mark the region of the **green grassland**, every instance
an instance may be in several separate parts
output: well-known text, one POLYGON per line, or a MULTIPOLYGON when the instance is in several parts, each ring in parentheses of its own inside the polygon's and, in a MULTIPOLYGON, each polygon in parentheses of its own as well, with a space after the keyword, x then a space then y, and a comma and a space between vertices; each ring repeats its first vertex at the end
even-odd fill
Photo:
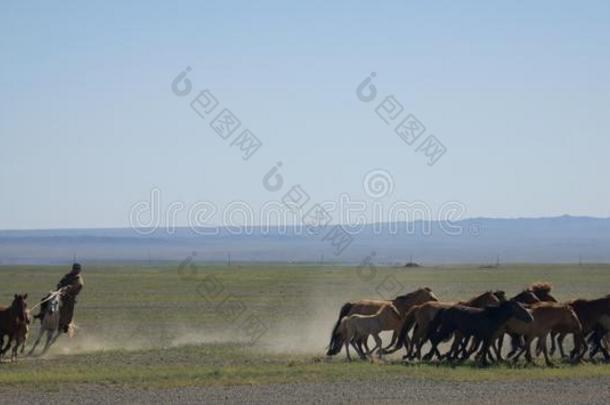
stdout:
MULTIPOLYGON (((510 296, 535 281, 545 280, 553 283, 555 296, 561 300, 579 297, 597 297, 610 293, 610 265, 513 265, 484 270, 475 266, 454 266, 411 268, 380 267, 359 269, 355 267, 302 265, 239 265, 227 266, 185 263, 153 266, 115 265, 86 266, 84 272, 85 286, 79 298, 75 318, 78 327, 74 337, 62 336, 47 355, 40 357, 22 357, 15 363, 4 362, 0 367, 0 384, 36 384, 51 388, 68 383, 91 383, 173 387, 178 386, 248 384, 396 377, 424 378, 454 380, 478 380, 515 378, 560 378, 610 376, 610 364, 583 364, 574 366, 557 361, 557 367, 501 365, 479 370, 468 364, 454 368, 428 364, 402 365, 398 354, 383 361, 346 363, 343 354, 328 360, 324 354, 330 331, 343 302, 360 298, 377 298, 405 293, 422 286, 428 286, 443 300, 466 299, 488 289, 503 289, 510 296)), ((28 292, 30 307, 53 286, 65 271, 65 267, 37 266, 0 266, 1 303, 8 304, 13 294, 28 292)))

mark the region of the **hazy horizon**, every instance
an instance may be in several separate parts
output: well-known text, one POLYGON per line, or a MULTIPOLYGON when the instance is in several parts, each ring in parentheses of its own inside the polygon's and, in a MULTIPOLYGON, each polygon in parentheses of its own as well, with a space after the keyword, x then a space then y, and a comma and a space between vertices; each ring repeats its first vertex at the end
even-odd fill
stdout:
MULTIPOLYGON (((606 217, 586 216, 579 216, 567 214, 552 216, 526 217, 467 217, 461 218, 457 221, 464 222, 482 220, 514 221, 529 220, 548 220, 565 218, 580 219, 609 220, 610 216, 606 217)), ((42 231, 40 232, 51 231, 108 230, 135 230, 136 228, 127 225, 119 227, 114 226, 102 227, 76 227, 70 228, 66 227, 44 228, 1 228, 0 232, 15 232, 42 231)), ((263 228, 268 227, 272 228, 284 226, 281 224, 256 224, 251 226, 254 228, 263 228)), ((438 220, 430 219, 416 219, 411 221, 396 221, 403 223, 432 222, 438 222, 438 220)), ((367 222, 361 225, 372 226, 376 224, 388 224, 392 221, 382 221, 378 222, 367 222)), ((191 227, 187 224, 173 226, 173 229, 188 229, 191 227)), ((228 228, 228 225, 212 225, 202 228, 228 228)), ((155 228, 163 232, 166 225, 161 224, 155 228)), ((349 227, 349 224, 337 223, 330 223, 330 225, 341 225, 349 227)), ((245 228, 246 225, 239 225, 245 228)))

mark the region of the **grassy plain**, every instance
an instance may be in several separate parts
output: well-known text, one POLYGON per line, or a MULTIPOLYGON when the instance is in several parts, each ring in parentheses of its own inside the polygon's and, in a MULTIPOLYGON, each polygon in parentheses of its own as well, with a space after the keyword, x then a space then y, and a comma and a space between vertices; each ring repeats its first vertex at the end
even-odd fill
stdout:
MULTIPOLYGON (((343 302, 359 298, 376 298, 401 294, 422 286, 430 286, 440 299, 449 300, 468 298, 488 289, 503 289, 510 296, 535 281, 543 280, 553 282, 555 296, 561 300, 579 297, 597 297, 610 293, 610 265, 508 265, 492 269, 482 269, 475 266, 454 266, 411 268, 382 267, 362 269, 352 267, 307 265, 247 264, 228 266, 185 263, 146 266, 134 265, 89 265, 84 270, 85 286, 79 299, 75 318, 78 328, 73 339, 63 335, 47 355, 40 357, 22 357, 15 363, 0 364, 0 385, 37 384, 51 389, 72 383, 112 384, 162 387, 328 381, 379 378, 394 376, 451 380, 484 380, 610 376, 610 366, 605 364, 588 364, 573 366, 559 363, 558 367, 528 366, 510 367, 506 365, 477 369, 468 364, 454 368, 429 364, 401 365, 398 354, 382 362, 345 362, 343 354, 328 360, 324 354, 330 331, 343 302)), ((39 266, 2 266, 0 270, 0 303, 8 304, 14 293, 28 292, 30 307, 53 286, 65 271, 65 267, 39 266)))

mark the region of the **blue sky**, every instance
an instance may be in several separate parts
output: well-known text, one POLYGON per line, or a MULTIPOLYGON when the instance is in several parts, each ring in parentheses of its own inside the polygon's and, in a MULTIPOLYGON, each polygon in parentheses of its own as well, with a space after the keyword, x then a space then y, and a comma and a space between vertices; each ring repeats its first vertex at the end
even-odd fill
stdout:
POLYGON ((609 160, 610 54, 610 3, 606 2, 428 2, 254 2, 221 1, 215 2, 32 2, 4 1, 0 6, 0 143, 0 229, 128 226, 130 208, 158 187, 164 204, 180 200, 188 207, 203 199, 221 205, 240 199, 255 207, 281 196, 263 189, 260 178, 279 160, 288 183, 302 185, 314 200, 336 200, 341 192, 365 199, 361 180, 370 169, 381 168, 393 174, 394 188, 389 200, 423 201, 435 208, 447 201, 461 201, 467 208, 467 217, 487 216, 500 217, 575 215, 610 216, 609 160), (173 78, 188 65, 194 92, 207 88, 263 141, 263 147, 247 162, 188 107, 190 99, 175 96, 169 88, 173 78), (431 168, 423 155, 401 141, 374 112, 375 105, 359 102, 354 89, 370 72, 376 72, 375 84, 381 97, 392 94, 446 146, 448 152, 431 168))

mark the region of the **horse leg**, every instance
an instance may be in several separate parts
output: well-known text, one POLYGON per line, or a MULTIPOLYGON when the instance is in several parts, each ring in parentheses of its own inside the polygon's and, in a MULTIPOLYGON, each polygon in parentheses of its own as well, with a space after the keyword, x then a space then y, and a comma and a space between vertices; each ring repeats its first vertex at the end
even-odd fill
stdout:
POLYGON ((416 359, 421 360, 421 353, 422 347, 424 343, 424 336, 425 332, 419 325, 415 325, 413 336, 411 340, 411 346, 408 355, 409 359, 418 358, 416 359))
MULTIPOLYGON (((398 337, 398 333, 395 329, 392 334, 391 340, 389 345, 382 349, 385 351, 391 349, 391 347, 393 347, 398 337)), ((407 336, 405 336, 405 341, 407 340, 407 336)))
POLYGON ((369 352, 368 341, 368 335, 364 336, 366 337, 358 338, 357 341, 359 347, 359 351, 362 353, 369 352))
POLYGON ((432 346, 428 353, 424 355, 422 359, 425 361, 427 361, 431 360, 434 355, 436 351, 436 344, 432 342, 432 346))
POLYGON ((533 363, 533 359, 531 351, 531 343, 533 340, 533 338, 529 337, 526 338, 525 347, 525 357, 527 362, 529 363, 533 363))
POLYGON ((463 354, 465 355, 467 354, 468 356, 475 351, 479 345, 480 342, 475 338, 472 338, 470 345, 470 348, 466 349, 466 344, 463 349, 463 354))
POLYGON ((352 361, 351 354, 350 356, 349 348, 350 342, 347 340, 346 339, 344 343, 345 347, 345 348, 347 359, 350 363, 352 361))
POLYGON ((439 343, 443 342, 452 336, 454 331, 450 327, 441 325, 440 330, 434 331, 429 331, 431 332, 428 337, 432 345, 430 351, 422 358, 425 360, 429 360, 436 354, 440 360, 442 358, 438 348, 439 343))
POLYGON ((519 335, 513 334, 509 334, 511 343, 511 350, 508 354, 507 357, 511 357, 515 355, 522 347, 522 343, 521 338, 519 335))
MULTIPOLYGON (((8 335, 8 340, 6 344, 7 345, 0 345, 0 356, 2 356, 9 350, 12 340, 12 336, 10 335, 8 335)), ((4 339, 4 335, 2 338, 2 342, 4 339)))
MULTIPOLYGON (((464 359, 465 360, 469 358, 473 353, 477 352, 478 349, 479 351, 481 346, 482 347, 484 343, 484 339, 476 339, 476 337, 473 343, 475 343, 471 349, 466 355, 464 359)), ((491 351, 492 340, 489 340, 489 345, 486 354, 490 355, 491 351)), ((490 356, 490 360, 491 360, 491 356, 490 356)))
MULTIPOLYGON (((48 330, 47 333, 47 337, 44 348, 43 349, 42 354, 46 353, 49 348, 54 340, 55 342, 56 337, 54 338, 53 339, 54 336, 53 335, 55 331, 51 330, 48 330)), ((58 329, 57 333, 57 337, 60 331, 58 329)))
POLYGON ((600 349, 604 357, 604 359, 607 363, 608 362, 610 361, 610 354, 606 348, 602 346, 600 349))
POLYGON ((502 332, 501 336, 498 336, 496 340, 495 345, 493 345, 494 351, 495 349, 496 357, 498 362, 503 362, 504 360, 503 356, 502 355, 502 348, 504 339, 504 335, 502 332))
POLYGON ((462 341, 464 338, 457 335, 456 335, 448 352, 444 356, 447 360, 451 361, 457 358, 458 354, 459 354, 462 341))
POLYGON ((417 323, 416 323, 413 329, 412 337, 410 340, 409 348, 407 349, 405 346, 406 353, 403 359, 407 358, 409 359, 413 359, 416 357, 418 346, 418 342, 422 339, 418 336, 422 335, 420 331, 421 329, 417 323))
MULTIPOLYGON (((589 339, 589 342, 593 344, 590 348, 589 352, 589 356, 590 360, 593 360, 596 354, 600 351, 601 345, 601 338, 599 330, 595 329, 592 333, 589 339)), ((574 351, 575 349, 576 351, 576 340, 574 341, 575 345, 574 351)), ((573 336, 576 337, 576 335, 573 336)))
POLYGON ((438 359, 441 360, 442 360, 443 357, 438 348, 438 344, 436 347, 435 345, 435 353, 438 359))
POLYGON ((545 336, 540 338, 539 341, 539 345, 541 345, 541 349, 544 356, 546 365, 549 367, 553 367, 554 363, 550 360, 547 348, 547 343, 546 334, 545 336))
POLYGON ((609 349, 610 351, 610 331, 606 331, 606 334, 604 335, 603 342, 604 349, 605 349, 607 353, 609 349))
POLYGON ((9 350, 13 341, 13 335, 8 335, 9 337, 8 341, 5 347, 3 348, 2 349, 0 354, 3 355, 9 350))
POLYGON ((17 357, 17 354, 19 346, 22 343, 17 339, 16 339, 12 350, 11 357, 11 361, 16 361, 17 357))
POLYGON ((44 331, 42 325, 41 326, 39 330, 39 333, 33 345, 28 354, 29 355, 31 356, 39 343, 44 333, 44 331))
POLYGON ((467 341, 462 348, 460 360, 462 362, 468 359, 475 352, 476 352, 482 342, 481 340, 473 336, 468 336, 467 341), (467 342, 468 344, 468 340, 471 340, 470 347, 465 346, 467 342))
POLYGON ((468 359, 471 355, 477 351, 482 342, 482 340, 477 338, 473 336, 472 338, 472 342, 470 346, 467 350, 466 346, 464 346, 462 354, 463 360, 464 360, 468 359))
POLYGON ((423 361, 428 361, 432 359, 435 354, 439 359, 440 360, 441 359, 441 355, 438 349, 438 345, 442 340, 442 339, 437 341, 437 340, 430 339, 432 345, 430 350, 427 354, 423 356, 423 361))
POLYGON ((484 367, 488 365, 487 358, 487 354, 489 350, 490 343, 491 341, 489 337, 487 337, 483 339, 482 344, 476 356, 479 366, 484 367))
POLYGON ((457 358, 464 350, 465 344, 466 346, 470 337, 465 337, 462 333, 456 332, 454 335, 454 339, 450 349, 444 356, 449 360, 457 358))
POLYGON ((558 335, 558 333, 556 332, 551 332, 550 336, 551 342, 551 347, 549 353, 552 357, 553 356, 556 350, 556 339, 558 335))
POLYGON ((362 338, 360 337, 356 337, 351 340, 351 342, 352 346, 358 355, 361 360, 366 360, 365 350, 363 347, 362 338))
POLYGON ((57 330, 57 331, 51 342, 51 345, 54 344, 57 339, 61 336, 62 332, 61 328, 60 330, 57 330))
POLYGON ((521 356, 522 355, 526 352, 527 346, 524 345, 518 349, 516 349, 516 351, 512 358, 513 363, 517 363, 517 362, 521 356))
MULTIPOLYGON (((587 343, 584 334, 582 333, 575 332, 573 335, 574 344, 575 346, 570 356, 570 361, 576 362, 580 361, 586 352, 587 350, 587 343)), ((600 349, 604 349, 600 347, 600 349)))
POLYGON ((360 359, 362 360, 366 359, 362 346, 362 338, 357 336, 355 336, 350 339, 348 339, 348 341, 357 354, 360 359))
POLYGON ((563 343, 564 339, 565 339, 566 335, 565 333, 561 333, 557 338, 557 345, 559 349, 561 358, 564 359, 567 357, 564 350, 563 343))
POLYGON ((375 347, 372 349, 370 354, 371 354, 376 350, 377 350, 377 354, 380 359, 382 356, 383 347, 382 346, 382 341, 379 335, 377 334, 373 334, 373 338, 375 341, 375 347))
POLYGON ((606 330, 603 330, 601 335, 600 337, 598 349, 603 355, 606 362, 610 361, 610 354, 608 351, 607 342, 608 344, 608 339, 610 335, 606 330))

